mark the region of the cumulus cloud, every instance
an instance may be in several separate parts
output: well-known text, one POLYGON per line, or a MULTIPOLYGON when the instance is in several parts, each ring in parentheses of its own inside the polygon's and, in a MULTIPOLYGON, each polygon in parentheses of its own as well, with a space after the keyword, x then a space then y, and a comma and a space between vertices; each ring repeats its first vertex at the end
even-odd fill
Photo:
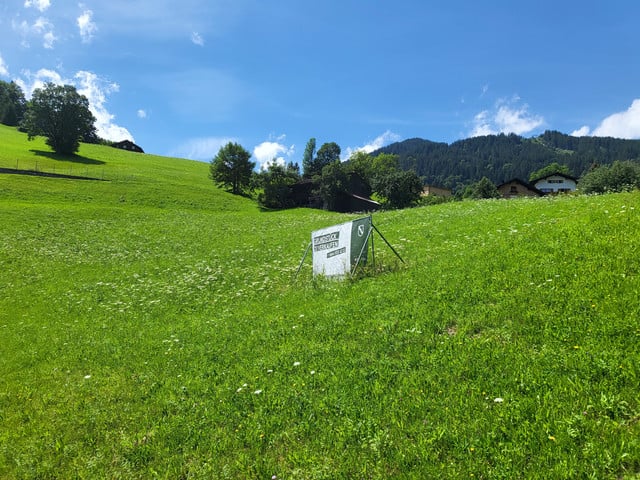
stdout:
POLYGON ((360 147, 347 147, 343 153, 343 160, 348 159, 352 154, 356 152, 361 151, 365 153, 370 153, 383 147, 391 143, 396 142, 401 140, 401 137, 387 129, 385 132, 366 144, 360 147))
POLYGON ((8 68, 4 60, 0 54, 0 76, 9 76, 9 73, 8 68))
POLYGON ((595 136, 606 136, 629 139, 636 139, 640 138, 640 99, 635 99, 626 111, 615 113, 604 119, 596 129, 591 133, 595 136))
POLYGON ((115 116, 106 109, 107 96, 120 90, 117 84, 105 81, 92 72, 78 71, 72 79, 63 78, 58 72, 46 69, 41 69, 34 74, 28 71, 22 72, 26 79, 20 78, 15 81, 23 91, 26 98, 30 99, 35 89, 44 87, 46 83, 53 83, 57 85, 74 85, 79 93, 86 96, 89 101, 90 110, 96 118, 95 127, 99 136, 107 140, 118 141, 127 139, 133 141, 133 137, 127 129, 114 123, 115 116))
POLYGON ((96 25, 92 18, 94 13, 90 10, 85 10, 77 19, 77 25, 79 29, 80 35, 83 43, 89 43, 92 39, 97 29, 96 25))
POLYGON ((519 105, 519 97, 515 97, 510 100, 503 99, 498 101, 492 110, 485 110, 474 116, 473 125, 473 129, 470 135, 471 137, 503 133, 513 133, 518 135, 522 135, 530 132, 542 126, 545 122, 542 116, 530 114, 528 104, 519 105))
POLYGON ((217 154, 220 149, 229 142, 233 142, 238 143, 237 139, 229 137, 202 137, 191 139, 169 152, 169 156, 194 160, 207 161, 211 161, 217 154))
POLYGON ((626 139, 640 139, 640 99, 634 99, 630 107, 625 111, 613 113, 601 121, 601 122, 593 131, 589 126, 585 125, 571 133, 572 136, 589 136, 610 137, 626 139))
POLYGON ((578 137, 588 136, 590 132, 590 128, 588 126, 584 126, 570 133, 571 136, 578 137))
POLYGON ((147 118, 147 112, 143 109, 139 109, 137 112, 137 114, 138 118, 143 119, 147 118))
POLYGON ((35 8, 39 10, 41 12, 43 12, 49 8, 50 4, 50 0, 25 0, 24 7, 27 8, 35 8))
POLYGON ((193 32, 191 35, 191 41, 196 45, 200 46, 204 46, 204 40, 202 36, 197 32, 193 32))
POLYGON ((64 79, 60 74, 52 70, 46 69, 40 69, 34 74, 27 70, 22 72, 26 79, 20 78, 16 79, 16 82, 23 91, 28 101, 30 99, 35 89, 42 88, 47 83, 53 83, 57 85, 69 84, 73 84, 73 81, 68 79, 64 79))
POLYGON ((286 136, 282 136, 277 138, 276 141, 265 141, 253 148, 253 156, 257 162, 260 169, 265 171, 270 165, 274 164, 285 165, 286 161, 283 155, 290 157, 295 153, 295 149, 294 144, 288 147, 282 143, 286 136))
POLYGON ((96 118, 95 126, 99 137, 109 140, 115 141, 128 140, 134 141, 133 137, 127 129, 114 123, 115 115, 111 114, 106 108, 107 96, 112 93, 118 92, 119 88, 118 84, 108 82, 100 78, 94 73, 86 71, 79 71, 75 76, 78 92, 89 99, 90 109, 96 118))

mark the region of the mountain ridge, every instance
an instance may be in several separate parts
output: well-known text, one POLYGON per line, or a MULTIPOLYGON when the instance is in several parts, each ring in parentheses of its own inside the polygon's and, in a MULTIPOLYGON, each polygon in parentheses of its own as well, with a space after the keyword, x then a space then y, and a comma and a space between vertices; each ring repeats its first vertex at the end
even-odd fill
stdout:
POLYGON ((595 165, 610 164, 617 160, 640 160, 640 140, 628 140, 609 137, 575 137, 556 131, 549 130, 536 137, 528 138, 513 134, 503 134, 474 137, 454 142, 450 144, 418 138, 412 138, 383 147, 371 153, 372 157, 384 153, 398 155, 401 168, 406 170, 413 169, 426 183, 454 189, 486 177, 498 185, 515 177, 527 181, 530 174, 554 162, 568 167, 573 176, 580 177, 595 165))

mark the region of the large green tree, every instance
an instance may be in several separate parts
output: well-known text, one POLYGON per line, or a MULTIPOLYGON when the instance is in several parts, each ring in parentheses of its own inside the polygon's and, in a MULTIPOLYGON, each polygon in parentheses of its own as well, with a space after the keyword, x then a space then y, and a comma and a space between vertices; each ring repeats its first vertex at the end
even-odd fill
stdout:
POLYGON ((501 198, 501 195, 496 186, 493 182, 486 177, 483 177, 482 179, 466 187, 463 193, 463 198, 476 199, 482 199, 501 198))
POLYGON ((26 100, 22 89, 14 82, 8 82, 0 81, 0 123, 11 126, 16 126, 22 121, 26 108, 26 100))
POLYGON ((311 177, 322 174, 323 168, 328 165, 340 160, 341 147, 333 141, 328 143, 324 143, 317 152, 315 159, 314 159, 308 172, 304 172, 306 177, 311 177))
POLYGON ((80 140, 95 131, 95 118, 89 109, 89 102, 87 97, 78 93, 75 87, 68 85, 56 85, 48 82, 43 88, 39 88, 34 91, 31 101, 27 103, 27 108, 22 125, 31 140, 36 136, 43 136, 47 138, 46 142, 56 153, 67 154, 72 154, 78 151, 80 140))
POLYGON ((372 170, 373 172, 373 177, 380 176, 384 176, 396 172, 400 170, 399 159, 398 155, 385 153, 381 153, 374 157, 373 158, 372 170))
POLYGON ((386 208, 395 209, 405 208, 413 206, 419 201, 423 188, 423 183, 416 173, 412 170, 403 171, 397 170, 381 174, 375 176, 372 187, 374 191, 384 199, 383 203, 386 208))
POLYGON ((292 195, 291 186, 300 180, 299 167, 291 163, 286 166, 273 162, 266 170, 259 173, 260 181, 263 190, 258 196, 258 203, 265 208, 278 209, 293 207, 294 203, 292 195))
POLYGON ((571 176, 572 174, 568 166, 566 165, 561 165, 557 162, 552 162, 552 163, 542 168, 531 173, 529 177, 529 182, 551 175, 560 173, 571 176))
POLYGON ((578 187, 584 193, 602 193, 628 191, 640 188, 640 163, 632 161, 616 161, 611 165, 605 165, 597 167, 586 174, 581 178, 578 187))
POLYGON ((250 184, 253 170, 256 164, 250 160, 251 154, 240 145, 234 142, 229 142, 219 150, 218 154, 213 158, 210 164, 210 178, 220 186, 230 187, 232 194, 242 194, 250 184))
POLYGON ((338 207, 339 195, 349 190, 349 178, 345 167, 338 159, 324 166, 321 173, 318 192, 323 201, 325 210, 334 210, 338 207))

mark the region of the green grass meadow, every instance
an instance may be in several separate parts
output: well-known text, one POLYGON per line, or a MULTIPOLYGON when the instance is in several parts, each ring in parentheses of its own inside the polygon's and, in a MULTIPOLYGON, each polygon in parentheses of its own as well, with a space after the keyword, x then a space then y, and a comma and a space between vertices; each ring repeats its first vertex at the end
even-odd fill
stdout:
POLYGON ((0 173, 0 479, 132 478, 205 479, 473 478, 477 479, 550 478, 638 479, 640 471, 640 193, 454 203, 373 214, 373 222, 406 261, 402 265, 379 238, 375 238, 376 270, 343 282, 312 279, 310 258, 293 280, 312 231, 359 216, 303 209, 263 213, 251 199, 233 196, 213 186, 205 163, 130 153, 104 146, 82 145, 77 158, 58 157, 39 139, 30 142, 14 129, 0 126, 0 167, 94 177, 96 181, 0 173))

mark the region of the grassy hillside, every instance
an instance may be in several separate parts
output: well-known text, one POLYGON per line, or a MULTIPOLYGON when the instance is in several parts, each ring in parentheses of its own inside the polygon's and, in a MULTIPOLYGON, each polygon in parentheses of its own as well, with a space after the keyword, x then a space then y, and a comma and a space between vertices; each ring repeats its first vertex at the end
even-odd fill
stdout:
POLYGON ((640 351, 640 280, 640 194, 456 203, 373 215, 375 223, 408 263, 400 266, 380 241, 376 243, 377 260, 386 268, 378 275, 340 283, 312 281, 308 261, 296 283, 291 279, 313 230, 355 217, 305 209, 263 213, 252 202, 215 189, 207 178, 207 164, 128 153, 105 147, 82 145, 83 163, 52 157, 39 141, 29 142, 14 130, 0 127, 0 167, 37 161, 60 169, 81 168, 105 182, 0 174, 0 478, 475 478, 638 478, 640 474, 640 351))

